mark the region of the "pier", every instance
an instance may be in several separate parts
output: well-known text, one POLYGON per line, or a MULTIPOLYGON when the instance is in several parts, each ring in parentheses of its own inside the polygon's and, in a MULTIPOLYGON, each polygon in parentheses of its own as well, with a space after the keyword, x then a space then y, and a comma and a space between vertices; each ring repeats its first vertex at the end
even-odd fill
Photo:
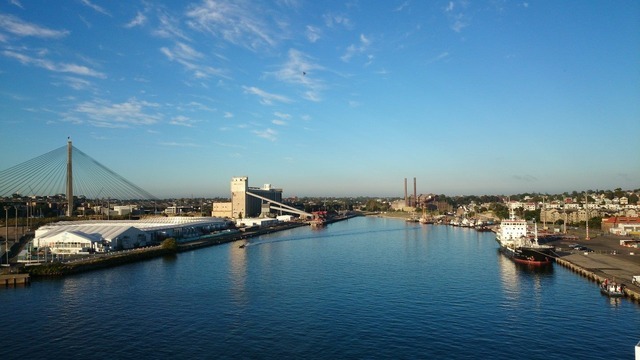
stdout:
POLYGON ((557 240, 547 243, 555 246, 559 256, 556 260, 556 263, 598 284, 606 279, 612 280, 625 285, 624 290, 626 297, 640 303, 640 287, 632 283, 632 277, 640 274, 640 253, 637 249, 620 246, 620 238, 609 234, 597 236, 588 240, 579 240, 575 238, 568 240, 557 240), (593 251, 582 251, 574 250, 569 247, 570 243, 579 242, 593 251))
POLYGON ((20 285, 26 286, 30 284, 30 278, 29 274, 6 274, 4 275, 0 275, 0 286, 5 288, 10 287, 14 287, 20 285))

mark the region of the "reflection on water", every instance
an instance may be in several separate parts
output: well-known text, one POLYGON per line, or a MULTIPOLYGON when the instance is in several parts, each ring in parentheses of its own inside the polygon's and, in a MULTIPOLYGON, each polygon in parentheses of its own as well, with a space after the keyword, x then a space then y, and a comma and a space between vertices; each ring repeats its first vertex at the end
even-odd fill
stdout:
POLYGON ((496 248, 497 258, 502 287, 506 297, 511 300, 515 300, 520 298, 520 296, 526 296, 536 298, 536 304, 540 304, 544 279, 550 278, 553 274, 553 264, 539 265, 524 264, 515 262, 504 255, 496 248))

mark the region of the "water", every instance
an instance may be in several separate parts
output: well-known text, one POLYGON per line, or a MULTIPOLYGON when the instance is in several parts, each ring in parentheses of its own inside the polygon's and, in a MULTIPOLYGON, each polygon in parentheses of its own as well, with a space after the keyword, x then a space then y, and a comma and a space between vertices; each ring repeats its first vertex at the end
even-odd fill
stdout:
POLYGON ((640 306, 625 300, 611 300, 599 294, 597 285, 557 265, 542 272, 520 267, 497 252, 493 234, 452 227, 412 224, 393 219, 355 218, 317 230, 300 228, 252 239, 245 249, 238 248, 238 243, 217 246, 144 262, 54 280, 34 281, 30 287, 0 290, 3 317, 0 323, 0 345, 4 359, 86 358, 99 359, 216 358, 252 358, 363 359, 386 358, 402 359, 431 358, 464 359, 486 358, 499 359, 633 359, 634 346, 640 339, 640 306))

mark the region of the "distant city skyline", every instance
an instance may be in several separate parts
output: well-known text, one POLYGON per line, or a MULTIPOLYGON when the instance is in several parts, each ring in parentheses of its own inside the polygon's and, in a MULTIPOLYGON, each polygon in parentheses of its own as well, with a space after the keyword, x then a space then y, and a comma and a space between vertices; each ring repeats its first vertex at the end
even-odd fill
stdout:
POLYGON ((74 146, 157 197, 228 197, 231 177, 248 175, 250 187, 268 183, 284 189, 283 196, 404 196, 404 178, 417 180, 417 193, 460 195, 550 193, 619 188, 630 190, 640 188, 640 37, 640 3, 634 1, 547 2, 387 1, 316 2, 297 0, 270 1, 112 2, 93 0, 32 2, 8 0, 0 10, 0 171, 62 146, 70 136, 74 146))

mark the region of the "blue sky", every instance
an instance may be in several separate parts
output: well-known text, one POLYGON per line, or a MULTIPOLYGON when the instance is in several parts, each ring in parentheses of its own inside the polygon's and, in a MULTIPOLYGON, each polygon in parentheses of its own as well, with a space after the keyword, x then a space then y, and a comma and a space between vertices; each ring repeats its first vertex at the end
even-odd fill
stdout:
POLYGON ((248 176, 252 187, 268 183, 284 189, 284 196, 403 196, 403 179, 417 177, 418 193, 471 194, 504 194, 640 187, 640 1, 301 1, 124 1, 86 0, 52 1, 0 0, 0 169, 5 169, 65 145, 69 135, 77 148, 158 197, 229 196, 229 182, 232 176, 248 176))

